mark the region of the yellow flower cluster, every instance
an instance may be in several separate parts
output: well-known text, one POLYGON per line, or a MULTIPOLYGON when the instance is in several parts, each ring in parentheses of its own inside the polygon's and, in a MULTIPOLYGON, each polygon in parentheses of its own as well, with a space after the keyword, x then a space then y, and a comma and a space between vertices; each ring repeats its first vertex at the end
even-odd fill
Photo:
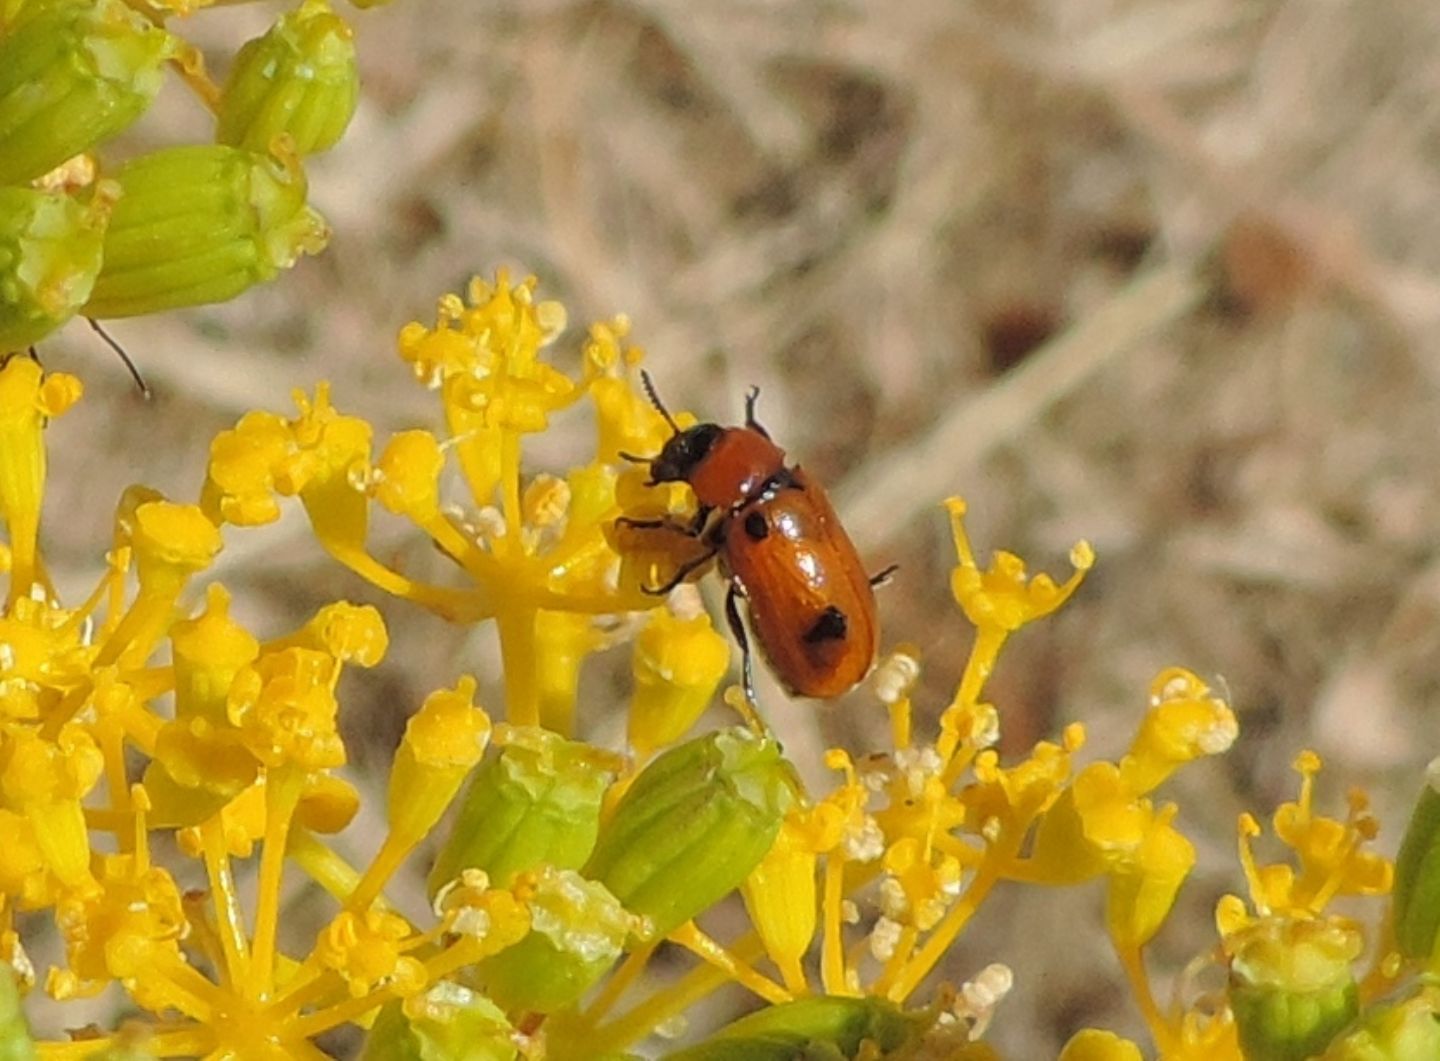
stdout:
MULTIPOLYGON (((157 1057, 324 1058, 315 1038, 344 1024, 368 1028, 364 1058, 578 1059, 620 1055, 655 1034, 674 1034, 700 999, 736 983, 764 1002, 762 1010, 669 1057, 998 1057, 983 1037, 1013 979, 1000 961, 979 967, 965 984, 924 988, 998 885, 1101 885, 1106 928, 1160 1058, 1407 1056, 1392 1044, 1424 1042, 1437 998, 1422 985, 1379 1007, 1434 946, 1440 911, 1427 837, 1440 830, 1440 794, 1421 801, 1400 873, 1365 847, 1377 828, 1359 794, 1342 822, 1314 810, 1316 757, 1300 756, 1301 795, 1274 815, 1274 832, 1295 863, 1260 864, 1255 820, 1241 819, 1240 861, 1250 895, 1219 902, 1217 943, 1165 1006, 1155 1000, 1144 960, 1197 856, 1159 790, 1182 765, 1227 751, 1239 735, 1235 714, 1197 675, 1172 667, 1155 676, 1131 744, 1117 759, 1082 759, 1086 731, 1079 721, 1010 762, 997 751, 1002 714, 984 692, 1008 637, 1066 603, 1095 559, 1083 541, 1071 551, 1072 576, 1059 583, 1003 551, 982 567, 965 532, 963 502, 947 502, 957 558, 949 585, 975 636, 958 686, 930 732, 916 726, 919 656, 905 649, 881 660, 871 685, 891 724, 888 749, 827 752, 831 784, 810 793, 753 711, 736 725, 690 735, 726 675, 732 655, 691 585, 662 598, 643 591, 684 561, 689 543, 625 534, 619 515, 684 515, 692 501, 684 484, 653 485, 629 454, 656 454, 672 430, 633 381, 641 356, 622 317, 591 326, 573 377, 541 358, 566 325, 562 309, 501 272, 400 333, 400 356, 441 400, 444 431, 405 431, 377 445, 371 424, 337 410, 323 383, 288 417, 253 411, 215 439, 198 504, 177 503, 138 486, 120 497, 105 575, 78 607, 60 602, 38 543, 45 482, 44 425, 78 400, 79 382, 17 356, 0 367, 0 505, 9 585, 0 630, 0 955, 24 991, 41 981, 25 952, 26 927, 47 914, 65 943, 65 962, 42 975, 49 995, 70 1000, 118 984, 149 1020, 91 1038, 37 1044, 40 1058, 102 1057, 123 1049, 157 1057), (326 840, 356 817, 362 794, 346 777, 336 687, 346 667, 374 667, 388 647, 378 611, 337 602, 280 637, 249 631, 230 614, 228 591, 205 576, 228 534, 271 522, 297 498, 322 549, 366 581, 455 622, 496 622, 506 680, 502 721, 477 708, 470 676, 430 695, 411 717, 390 771, 381 838, 363 867, 350 866, 326 840), (634 680, 624 750, 585 744, 581 665, 592 652, 630 639, 634 680), (559 477, 526 470, 524 442, 583 404, 595 422, 593 457, 559 477), (368 548, 375 507, 416 526, 447 559, 450 577, 428 580, 385 563, 368 548), (384 893, 464 788, 454 825, 429 876, 430 912, 401 911, 384 893), (335 897, 334 915, 312 941, 286 931, 286 870, 302 872, 335 897), (1403 902, 1393 941, 1329 910, 1339 897, 1386 898, 1394 887, 1403 902), (157 833, 174 839, 162 849, 203 867, 205 891, 184 891, 185 870, 158 857, 157 833), (738 891, 750 925, 737 935, 709 911, 738 891), (256 861, 252 904, 237 883, 240 860, 256 861), (1196 988, 1207 965, 1224 969, 1225 987, 1196 988), (1368 941, 1376 964, 1362 980, 1351 969, 1368 941), (677 947, 694 958, 687 972, 671 974, 677 947)), ((1139 1045, 1090 1028, 1064 1048, 1066 1061, 1138 1059, 1139 1045)))

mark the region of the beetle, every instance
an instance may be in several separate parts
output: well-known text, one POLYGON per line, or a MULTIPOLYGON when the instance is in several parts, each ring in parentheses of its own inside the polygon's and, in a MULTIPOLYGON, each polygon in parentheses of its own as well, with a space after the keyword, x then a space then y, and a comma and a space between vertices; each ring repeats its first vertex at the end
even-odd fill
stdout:
POLYGON ((751 652, 737 602, 744 598, 755 641, 781 683, 792 695, 829 700, 849 690, 869 673, 878 649, 879 627, 873 587, 886 580, 895 568, 868 577, 853 544, 822 487, 797 465, 792 465, 755 416, 758 387, 747 392, 744 426, 727 427, 708 421, 682 430, 660 400, 648 373, 640 372, 647 396, 674 432, 655 458, 621 455, 650 467, 650 485, 683 481, 691 487, 699 507, 689 525, 666 519, 622 521, 630 527, 677 531, 699 542, 697 553, 684 561, 665 584, 645 590, 660 596, 700 573, 716 558, 729 585, 725 603, 726 619, 741 649, 744 690, 751 703, 755 703, 751 652))

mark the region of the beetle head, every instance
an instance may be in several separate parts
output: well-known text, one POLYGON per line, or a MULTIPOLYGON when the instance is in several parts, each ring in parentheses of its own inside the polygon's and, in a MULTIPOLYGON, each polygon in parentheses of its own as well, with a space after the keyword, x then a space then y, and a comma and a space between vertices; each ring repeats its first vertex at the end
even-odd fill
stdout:
POLYGON ((689 481, 698 465, 703 461, 725 430, 716 423, 703 423, 677 432, 666 442, 659 455, 650 462, 651 482, 656 483, 689 481))

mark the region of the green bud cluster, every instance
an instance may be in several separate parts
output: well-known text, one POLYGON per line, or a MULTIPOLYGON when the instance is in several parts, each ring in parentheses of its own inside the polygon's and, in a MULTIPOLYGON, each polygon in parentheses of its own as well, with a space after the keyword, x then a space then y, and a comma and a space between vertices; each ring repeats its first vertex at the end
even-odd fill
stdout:
POLYGON ((93 318, 120 317, 228 300, 324 247, 328 234, 324 221, 306 202, 306 183, 299 159, 333 146, 345 131, 357 105, 359 82, 353 32, 324 0, 305 0, 236 53, 223 89, 208 82, 198 51, 162 24, 170 9, 116 0, 0 0, 0 356, 30 346, 80 312, 93 318), (154 101, 172 66, 216 114, 215 144, 175 146, 116 165, 94 154, 139 119, 154 101))

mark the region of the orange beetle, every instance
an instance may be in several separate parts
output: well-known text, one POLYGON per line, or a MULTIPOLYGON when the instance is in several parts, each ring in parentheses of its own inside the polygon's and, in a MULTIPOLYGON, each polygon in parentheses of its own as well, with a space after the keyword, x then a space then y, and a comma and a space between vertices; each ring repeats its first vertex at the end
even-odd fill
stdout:
POLYGON ((688 527, 668 520, 625 520, 628 526, 680 532, 700 542, 700 553, 684 562, 666 584, 647 591, 663 595, 717 558, 730 583, 725 606, 727 620, 742 651, 745 694, 755 702, 749 645, 736 602, 745 597, 754 638, 782 684, 793 695, 825 699, 839 696, 859 682, 871 668, 878 648, 879 630, 873 586, 887 578, 892 569, 870 578, 823 489, 798 467, 786 464, 785 455, 755 418, 756 388, 747 394, 745 427, 703 423, 681 430, 657 396, 649 375, 641 372, 646 393, 675 432, 656 458, 626 457, 649 466, 652 483, 688 482, 698 501, 697 514, 688 527))

